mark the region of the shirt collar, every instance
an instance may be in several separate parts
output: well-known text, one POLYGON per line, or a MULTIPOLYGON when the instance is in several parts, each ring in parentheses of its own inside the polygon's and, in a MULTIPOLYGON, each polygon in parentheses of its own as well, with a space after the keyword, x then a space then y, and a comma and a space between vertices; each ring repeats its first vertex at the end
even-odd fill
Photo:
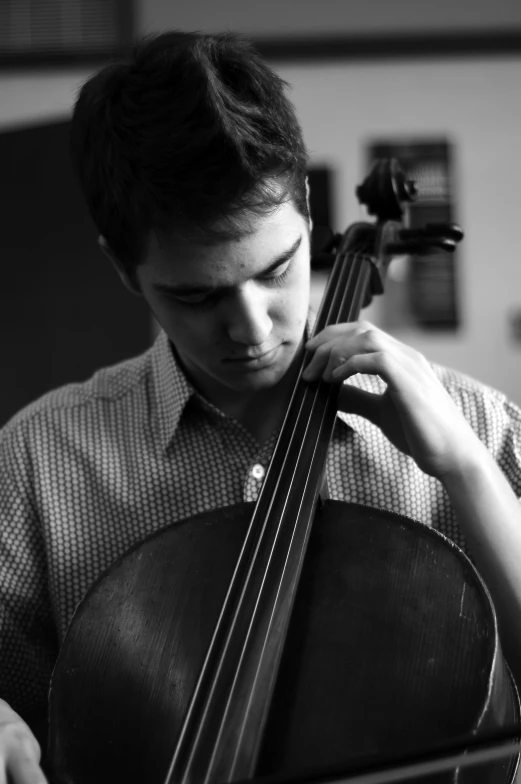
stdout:
POLYGON ((154 387, 154 396, 156 403, 158 436, 162 448, 166 449, 169 445, 179 423, 180 418, 187 403, 194 393, 194 389, 187 379, 176 359, 168 337, 165 332, 161 330, 152 348, 152 375, 154 387))
POLYGON ((176 356, 175 351, 166 333, 161 330, 152 348, 152 373, 157 416, 156 422, 158 438, 162 449, 166 450, 169 446, 188 403, 193 400, 203 409, 218 416, 225 417, 220 411, 195 389, 186 376, 176 356))

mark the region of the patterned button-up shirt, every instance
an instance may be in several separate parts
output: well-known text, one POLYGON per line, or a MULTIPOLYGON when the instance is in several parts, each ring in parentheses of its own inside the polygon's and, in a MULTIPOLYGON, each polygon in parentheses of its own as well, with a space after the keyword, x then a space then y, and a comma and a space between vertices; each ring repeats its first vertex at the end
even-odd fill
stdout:
MULTIPOLYGON (((162 527, 208 509, 256 499, 277 435, 260 445, 247 430, 203 399, 190 385, 177 363, 166 335, 161 333, 152 347, 142 355, 96 373, 90 380, 53 391, 22 410, 0 432, 0 695, 27 719, 45 711, 51 671, 59 646, 78 602, 101 573, 133 544, 162 527)), ((465 544, 441 483, 419 471, 413 460, 395 449, 374 425, 354 415, 339 413, 329 452, 327 474, 330 497, 390 509, 434 526, 465 549, 465 544)), ((498 392, 457 373, 435 366, 435 372, 499 463, 517 494, 521 497, 521 411, 498 392)), ((351 381, 374 393, 385 388, 379 377, 357 376, 351 381)))

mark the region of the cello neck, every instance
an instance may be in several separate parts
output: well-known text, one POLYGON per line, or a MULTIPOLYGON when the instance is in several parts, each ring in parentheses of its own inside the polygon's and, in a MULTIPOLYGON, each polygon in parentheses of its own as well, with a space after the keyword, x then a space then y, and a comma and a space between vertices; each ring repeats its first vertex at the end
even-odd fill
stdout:
MULTIPOLYGON (((165 784, 199 782, 229 781, 254 775, 263 734, 321 485, 327 453, 335 421, 339 386, 319 381, 309 385, 300 378, 309 359, 305 356, 293 394, 244 542, 218 623, 182 730, 174 759, 165 784)), ((370 224, 362 223, 350 227, 343 237, 329 278, 315 325, 314 334, 329 325, 356 320, 365 301, 374 271, 372 258, 360 251, 352 251, 361 235, 365 242, 370 224)))

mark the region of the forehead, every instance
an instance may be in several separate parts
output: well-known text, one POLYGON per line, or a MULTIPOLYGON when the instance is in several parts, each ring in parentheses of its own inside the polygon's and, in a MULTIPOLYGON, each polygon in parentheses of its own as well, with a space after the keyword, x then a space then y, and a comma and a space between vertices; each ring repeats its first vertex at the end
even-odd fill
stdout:
POLYGON ((173 237, 158 236, 154 233, 151 238, 146 259, 139 268, 141 274, 155 283, 162 283, 166 285, 188 285, 231 286, 260 273, 279 255, 289 248, 308 227, 307 222, 291 202, 286 202, 269 215, 256 217, 251 220, 252 232, 238 239, 225 240, 212 244, 192 242, 173 237))

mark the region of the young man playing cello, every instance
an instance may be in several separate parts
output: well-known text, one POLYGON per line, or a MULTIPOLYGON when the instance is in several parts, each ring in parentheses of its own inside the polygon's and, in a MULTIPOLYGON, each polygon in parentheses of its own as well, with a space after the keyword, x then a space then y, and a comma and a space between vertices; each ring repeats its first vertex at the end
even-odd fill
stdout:
POLYGON ((173 32, 143 40, 128 62, 107 66, 84 83, 73 111, 71 146, 73 162, 103 249, 128 289, 145 299, 163 331, 152 348, 143 355, 97 373, 90 380, 51 392, 16 415, 0 433, 0 572, 1 576, 0 779, 20 784, 41 784, 45 779, 39 766, 40 748, 31 730, 46 713, 47 690, 54 661, 77 603, 104 569, 136 542, 165 525, 205 510, 256 498, 306 349, 314 354, 305 379, 346 380, 362 374, 342 388, 339 419, 329 452, 328 481, 332 497, 392 509, 438 528, 468 552, 485 581, 496 605, 505 657, 521 683, 521 412, 499 393, 454 372, 430 364, 420 354, 365 321, 330 327, 309 341, 310 224, 306 188, 307 155, 300 128, 280 80, 247 44, 235 37, 173 32))

